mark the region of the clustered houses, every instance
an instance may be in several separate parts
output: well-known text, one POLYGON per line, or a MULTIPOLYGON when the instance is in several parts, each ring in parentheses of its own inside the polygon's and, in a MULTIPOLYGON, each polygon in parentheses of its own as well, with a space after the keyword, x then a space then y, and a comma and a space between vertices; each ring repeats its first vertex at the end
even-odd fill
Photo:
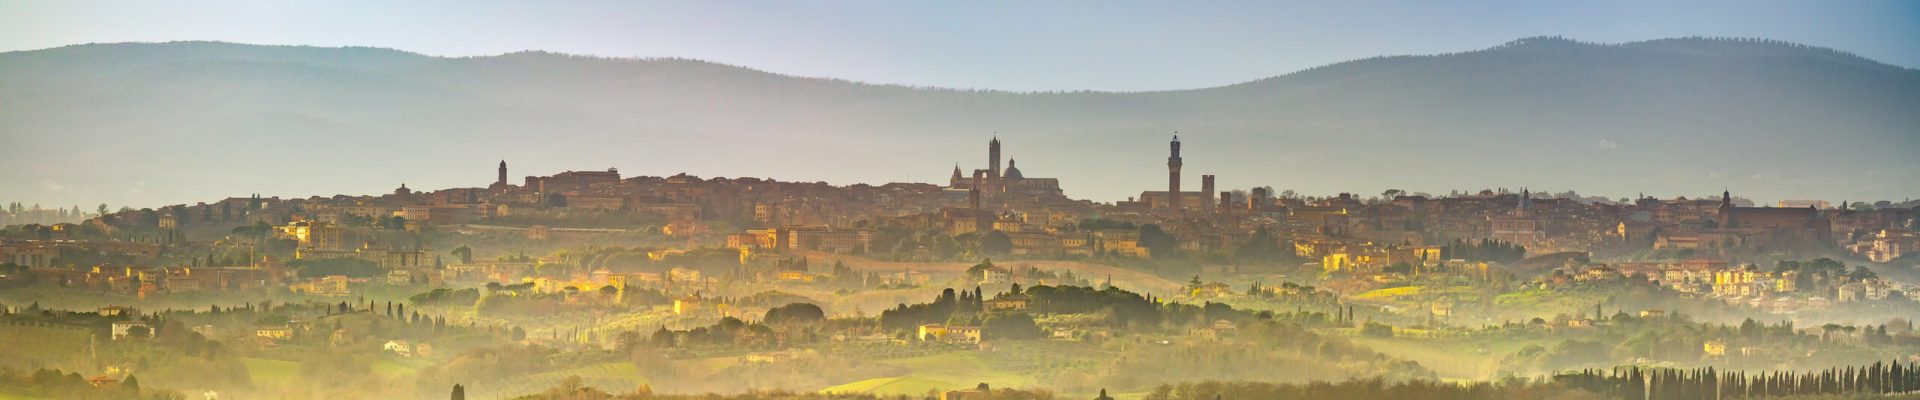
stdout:
MULTIPOLYGON (((61 238, 50 240, 0 241, 0 263, 8 263, 33 268, 46 268, 55 267, 57 260, 89 259, 100 260, 109 260, 140 264, 149 264, 156 260, 162 248, 157 244, 114 241, 84 241, 61 238)), ((76 230, 75 225, 57 225, 52 227, 55 232, 76 230)))
POLYGON ((1883 228, 1869 236, 1857 239, 1847 247, 1852 251, 1862 255, 1876 262, 1888 262, 1903 257, 1916 251, 1920 251, 1920 236, 1913 231, 1901 229, 1887 229, 1883 228))
POLYGON ((32 268, 18 278, 30 281, 135 295, 141 298, 154 294, 205 291, 236 291, 275 287, 289 280, 293 272, 268 259, 256 265, 200 267, 157 267, 104 264, 81 270, 61 268, 32 268))
POLYGON ((1631 262, 1604 264, 1581 262, 1569 263, 1537 279, 1540 285, 1554 286, 1599 281, 1615 281, 1627 279, 1644 279, 1673 291, 1779 313, 1786 313, 1825 308, 1834 303, 1886 299, 1891 296, 1913 293, 1920 288, 1896 283, 1872 275, 1860 276, 1858 272, 1848 273, 1838 262, 1822 259, 1806 264, 1812 266, 1830 263, 1830 269, 1800 268, 1801 263, 1793 262, 1794 268, 1766 268, 1753 264, 1733 264, 1716 259, 1690 259, 1676 262, 1631 262))
MULTIPOLYGON (((264 239, 294 243, 294 260, 352 259, 378 264, 388 282, 432 282, 451 277, 511 277, 537 264, 532 260, 447 263, 444 252, 392 237, 389 232, 439 226, 460 231, 513 230, 535 240, 609 230, 560 226, 571 218, 628 220, 686 240, 690 247, 738 248, 743 259, 760 253, 817 252, 849 254, 928 251, 928 246, 902 246, 893 239, 876 248, 883 232, 904 230, 976 240, 1004 235, 1008 254, 1029 258, 1106 257, 1158 257, 1157 252, 1238 255, 1261 249, 1332 273, 1362 276, 1448 270, 1487 270, 1484 261, 1511 262, 1530 255, 1605 250, 1687 251, 1847 249, 1879 262, 1903 257, 1920 244, 1912 229, 1916 210, 1890 207, 1871 210, 1821 209, 1819 202, 1778 207, 1739 207, 1728 192, 1715 199, 1639 199, 1627 202, 1547 196, 1531 191, 1488 190, 1439 196, 1389 191, 1371 199, 1346 193, 1324 198, 1307 198, 1263 188, 1241 191, 1216 188, 1214 175, 1201 175, 1198 191, 1182 188, 1184 161, 1177 136, 1169 143, 1167 189, 1144 191, 1136 198, 1105 204, 1066 197, 1059 179, 1032 177, 1009 159, 1002 169, 1000 140, 988 142, 988 166, 967 171, 956 165, 946 186, 918 183, 834 186, 819 182, 786 182, 754 178, 702 178, 688 175, 624 177, 616 168, 525 177, 518 186, 509 181, 504 160, 489 187, 418 191, 403 185, 387 195, 286 198, 252 196, 110 214, 82 222, 43 227, 36 239, 0 242, 0 259, 67 282, 92 282, 121 291, 184 290, 242 287, 257 281, 318 295, 340 295, 351 280, 322 278, 296 282, 275 262, 247 261, 245 266, 121 267, 153 264, 161 249, 184 231, 263 226, 261 236, 233 235, 228 245, 264 239), (130 237, 123 230, 143 231, 144 241, 70 240, 89 236, 130 237), (708 224, 717 220, 739 229, 717 233, 708 224)), ((812 283, 815 277, 803 273, 779 278, 812 283)), ((638 282, 672 281, 658 277, 632 276, 638 282)))
POLYGON ((1734 205, 1730 192, 1717 199, 1641 199, 1627 204, 1566 198, 1539 198, 1529 191, 1490 190, 1442 197, 1389 193, 1389 200, 1365 200, 1346 194, 1317 200, 1275 195, 1260 188, 1246 194, 1216 192, 1211 175, 1203 175, 1201 191, 1181 191, 1179 139, 1170 144, 1168 191, 1144 191, 1140 197, 1108 205, 1076 207, 1070 202, 1047 208, 1033 207, 1045 200, 1018 196, 1004 187, 1022 176, 1014 168, 1005 176, 997 176, 999 141, 989 143, 991 166, 964 179, 957 168, 948 190, 968 190, 968 206, 943 210, 938 219, 919 224, 957 234, 986 231, 989 225, 1013 239, 1014 254, 1150 256, 1134 229, 1075 229, 1074 223, 1091 216, 1134 224, 1155 224, 1173 237, 1176 252, 1230 251, 1257 237, 1331 271, 1375 272, 1396 265, 1435 267, 1458 255, 1444 254, 1447 243, 1493 241, 1526 249, 1522 255, 1594 250, 1600 248, 1710 249, 1742 247, 1777 249, 1839 244, 1878 261, 1894 259, 1916 245, 1916 236, 1906 229, 1916 216, 1913 209, 1892 208, 1867 211, 1789 207, 1746 207, 1734 205))

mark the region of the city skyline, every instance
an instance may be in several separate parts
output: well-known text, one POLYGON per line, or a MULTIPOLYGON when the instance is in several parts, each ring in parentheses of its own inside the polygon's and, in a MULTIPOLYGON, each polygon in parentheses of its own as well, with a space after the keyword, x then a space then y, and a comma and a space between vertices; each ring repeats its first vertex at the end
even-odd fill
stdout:
POLYGON ((476 1, 0 0, 0 399, 903 400, 1564 399, 1653 400, 1908 398, 1920 389, 1920 130, 1920 1, 1729 0, 1576 2, 1010 1, 476 1))
MULTIPOLYGON (((1726 186, 1716 189, 1704 188, 1697 192, 1662 193, 1658 192, 1613 193, 1587 192, 1575 187, 1560 187, 1553 184, 1503 184, 1489 183, 1476 187, 1407 189, 1401 186, 1331 192, 1298 192, 1300 198, 1329 198, 1341 195, 1351 195, 1358 198, 1374 198, 1380 191, 1395 190, 1402 194, 1438 197, 1471 196, 1487 191, 1503 195, 1520 193, 1523 189, 1538 188, 1546 190, 1532 190, 1537 196, 1552 197, 1571 191, 1579 194, 1579 199, 1605 198, 1609 202, 1629 203, 1638 199, 1701 199, 1716 198, 1718 192, 1738 192, 1737 188, 1726 186)), ((699 173, 695 171, 638 171, 629 167, 623 172, 636 173, 629 175, 661 178, 682 175, 703 178, 751 178, 787 182, 824 182, 836 187, 863 185, 880 186, 892 183, 941 184, 940 174, 915 174, 909 179, 868 182, 832 182, 816 179, 775 177, 771 174, 730 176, 699 173)), ((381 196, 386 191, 373 191, 357 193, 278 193, 253 191, 240 193, 216 194, 182 203, 152 204, 104 204, 115 210, 125 207, 140 209, 251 196, 292 199, 315 197, 352 196, 381 196)), ((512 158, 495 160, 488 184, 510 184, 520 180, 565 173, 599 171, 593 167, 570 166, 532 171, 532 175, 518 175, 528 170, 512 163, 512 158)), ((1913 201, 1911 197, 1896 199, 1827 199, 1814 196, 1767 198, 1738 194, 1732 196, 1756 207, 1772 207, 1790 202, 1822 202, 1835 206, 1847 204, 1885 202, 1901 203, 1913 201)), ((1173 132, 1173 151, 1170 183, 1158 184, 1148 179, 1140 179, 1136 188, 1130 187, 1121 190, 1148 190, 1178 187, 1182 174, 1178 166, 1179 132, 1173 132)), ((412 184, 403 180, 396 183, 365 183, 370 186, 384 184, 424 191, 490 187, 478 181, 428 185, 412 184)), ((0 199, 3 203, 17 203, 51 211, 75 207, 91 212, 95 203, 58 204, 15 199, 0 199)), ((1107 205, 1135 201, 1146 202, 1151 199, 1143 196, 1129 196, 1113 199, 1075 196, 1070 192, 1062 192, 1065 196, 1107 205)), ((1277 196, 1282 191, 1297 192, 1294 188, 1272 185, 1256 185, 1247 187, 1220 186, 1218 191, 1247 191, 1254 188, 1272 188, 1277 196)), ((1015 158, 999 158, 1000 133, 995 132, 990 137, 993 157, 1011 168, 1015 158)), ((975 165, 963 160, 952 165, 954 174, 959 174, 975 165)), ((1196 178, 1205 177, 1210 189, 1215 175, 1202 171, 1191 174, 1196 178)), ((609 171, 620 170, 622 166, 616 164, 603 167, 609 171)), ((1270 179, 1254 177, 1256 181, 1270 179)), ((1235 177, 1246 181, 1249 177, 1235 177)))
MULTIPOLYGON (((1038 4, 840 3, 818 7, 771 3, 577 3, 566 6, 503 2, 448 3, 1 2, 0 59, 19 59, 18 97, 43 97, 0 122, 0 136, 19 145, 0 156, 0 183, 14 200, 52 204, 168 204, 241 193, 304 195, 378 193, 396 182, 365 182, 356 167, 310 172, 302 185, 254 177, 252 186, 195 178, 218 171, 266 171, 272 155, 196 161, 119 138, 157 141, 161 147, 205 143, 254 143, 265 149, 309 150, 300 138, 325 132, 362 141, 405 136, 438 152, 362 149, 368 160, 407 157, 421 161, 387 179, 437 187, 466 186, 460 165, 511 156, 530 168, 560 171, 612 164, 660 175, 755 176, 845 184, 940 180, 944 160, 961 161, 972 136, 999 131, 1020 142, 1030 167, 1068 180, 1067 194, 1111 203, 1129 197, 1133 178, 1156 166, 1116 156, 1146 149, 1145 139, 1182 129, 1194 138, 1260 146, 1198 146, 1193 167, 1219 174, 1221 187, 1276 186, 1321 195, 1394 189, 1435 193, 1481 187, 1555 186, 1617 198, 1642 193, 1687 197, 1730 187, 1759 199, 1903 200, 1920 168, 1902 156, 1915 145, 1900 86, 1872 82, 1887 73, 1839 59, 1817 71, 1788 66, 1804 54, 1745 59, 1737 47, 1705 51, 1662 49, 1660 42, 1692 37, 1763 39, 1779 52, 1810 46, 1850 54, 1910 76, 1920 57, 1920 4, 1763 2, 1544 4, 1522 2, 1317 4, 1223 3, 1200 5, 1053 3, 1038 4), (554 104, 494 103, 517 95, 457 70, 568 58, 552 54, 589 56, 618 73, 593 77, 606 82, 728 87, 765 83, 759 71, 838 88, 805 95, 832 96, 835 91, 886 92, 850 82, 905 86, 938 100, 891 109, 884 96, 853 95, 845 105, 747 94, 652 117, 566 103, 655 104, 722 94, 642 90, 599 92, 554 81, 532 88, 554 104), (1666 52, 1660 61, 1587 70, 1519 58, 1477 67, 1471 57, 1540 36, 1597 44, 1592 56, 1628 46, 1666 52), (726 137, 774 144, 704 158, 672 153, 639 156, 610 149, 654 144, 697 145, 697 137, 726 137), (92 164, 58 169, 45 157, 69 145, 67 137, 81 138, 105 158, 162 168, 127 171, 92 164), (203 108, 160 99, 187 93, 181 85, 201 85, 209 101, 277 95, 276 101, 203 108), (1456 63, 1394 78, 1362 66, 1370 60, 1439 60, 1456 63), (206 85, 176 63, 214 63, 256 78, 206 85), (763 101, 782 117, 760 124, 724 122, 729 105, 763 101), (360 99, 431 102, 365 110, 300 103, 328 101, 335 90, 360 99), (99 54, 123 69, 90 69, 46 76, 69 54, 99 54), (1596 88, 1668 88, 1667 92, 1551 91, 1550 86, 1592 78, 1623 79, 1596 88), (1667 78, 1642 68, 1673 63, 1724 62, 1717 70, 1667 78), (1483 162, 1444 158, 1420 163, 1421 176, 1403 176, 1422 150, 1473 151, 1483 162), (167 45, 84 45, 85 43, 225 41, 207 51, 151 52, 167 45), (1457 67, 1504 68, 1502 83, 1444 71, 1457 67), (692 76, 647 66, 681 59, 708 61, 692 76), (87 117, 102 110, 158 110, 170 105, 181 109, 111 120, 87 117), (1750 140, 1837 131, 1845 138, 1833 142, 1750 140), (1406 82, 1446 80, 1425 97, 1399 97, 1406 82), (1743 103, 1709 99, 1730 85, 1752 86, 1743 103), (1307 77, 1331 69, 1381 79, 1369 82, 1307 77), (1839 159, 1813 168, 1757 159, 1839 159), (1677 90, 1677 82, 1720 79, 1713 87, 1677 90), (1583 121, 1582 106, 1620 114, 1583 121), (1344 154, 1384 155, 1357 167, 1344 154), (1849 81, 1820 88, 1802 86, 1842 75, 1849 81), (536 144, 508 136, 532 133, 553 136, 536 144), (446 69, 408 77, 415 63, 446 69), (1534 169, 1543 163, 1585 166, 1574 170, 1534 169), (1311 171, 1341 165, 1340 180, 1311 171), (390 79, 408 79, 409 85, 354 85, 390 79), (1447 137, 1491 143, 1446 145, 1447 137), (1864 89, 1894 93, 1847 97, 1864 89), (1502 104, 1538 105, 1522 113, 1502 104), (408 118, 378 122, 389 111, 408 118), (334 71, 304 80, 297 73, 334 71), (943 121, 946 111, 970 115, 943 121), (1736 142, 1732 150, 1705 142, 1736 142), (1257 113, 1237 104, 1271 107, 1257 113)), ((519 72, 525 78, 560 79, 568 72, 545 65, 519 72)))

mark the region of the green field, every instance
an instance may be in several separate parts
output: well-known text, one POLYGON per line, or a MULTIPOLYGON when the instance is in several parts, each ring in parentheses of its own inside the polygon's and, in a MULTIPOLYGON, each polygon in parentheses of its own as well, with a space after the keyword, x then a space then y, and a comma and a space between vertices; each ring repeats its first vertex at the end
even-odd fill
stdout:
POLYGON ((578 376, 586 380, 622 380, 631 381, 635 387, 644 380, 636 366, 631 363, 623 362, 609 362, 540 373, 528 376, 529 379, 544 380, 549 379, 557 381, 573 376, 578 376))
POLYGON ((504 397, 524 395, 534 393, 554 387, 569 377, 579 376, 584 384, 613 392, 625 392, 647 382, 641 375, 637 367, 630 363, 622 362, 606 363, 587 365, 512 378, 495 382, 477 383, 469 386, 469 394, 481 398, 504 397))
POLYGON ((242 358, 241 360, 253 382, 270 386, 284 386, 298 383, 300 366, 298 363, 290 361, 256 358, 242 358))
POLYGON ((914 371, 910 376, 934 380, 960 383, 967 387, 972 387, 982 382, 988 382, 996 386, 1011 387, 1031 386, 1037 383, 1031 377, 1007 372, 996 367, 978 353, 971 351, 955 352, 885 361, 883 363, 897 365, 910 368, 914 371))
POLYGON ((1443 380, 1483 380, 1494 379, 1499 367, 1499 359, 1525 346, 1541 341, 1528 339, 1498 340, 1476 339, 1373 338, 1360 336, 1348 338, 1356 343, 1393 357, 1414 361, 1434 372, 1443 380))
POLYGON ((89 346, 89 337, 94 331, 75 328, 38 327, 19 325, 0 325, 0 343, 7 343, 6 352, 11 361, 34 361, 46 363, 55 363, 72 360, 74 354, 84 352, 89 346))
POLYGON ((1611 302, 1614 293, 1583 289, 1559 290, 1532 288, 1498 295, 1496 299, 1496 308, 1503 311, 1496 317, 1502 319, 1522 319, 1534 317, 1550 318, 1555 313, 1590 313, 1596 303, 1603 302, 1611 302))
POLYGON ((384 378, 400 378, 413 375, 421 368, 427 365, 427 363, 418 359, 413 359, 397 360, 389 358, 381 358, 373 363, 371 367, 372 372, 384 378))
POLYGON ((932 380, 909 375, 894 377, 869 379, 827 388, 820 391, 820 393, 866 393, 890 395, 913 395, 924 394, 931 390, 949 390, 970 386, 949 382, 932 380))
POLYGON ((1380 300, 1393 301, 1400 297, 1415 295, 1420 294, 1423 288, 1420 286, 1403 286, 1401 287, 1387 288, 1372 290, 1352 296, 1351 299, 1358 300, 1380 300))
POLYGON ((861 392, 888 395, 923 395, 929 390, 950 390, 974 387, 980 383, 988 383, 997 387, 1019 387, 1032 386, 1038 383, 1031 377, 997 369, 991 361, 972 351, 956 351, 931 355, 882 361, 882 363, 909 368, 913 372, 900 376, 863 380, 822 389, 821 393, 850 393, 861 392))

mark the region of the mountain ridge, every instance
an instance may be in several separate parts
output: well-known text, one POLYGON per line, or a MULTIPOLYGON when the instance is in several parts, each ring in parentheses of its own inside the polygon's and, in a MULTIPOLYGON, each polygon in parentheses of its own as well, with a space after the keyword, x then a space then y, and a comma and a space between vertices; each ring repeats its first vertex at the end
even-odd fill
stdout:
POLYGON ((1751 197, 1793 198, 1841 195, 1855 199, 1909 197, 1920 174, 1911 156, 1920 134, 1920 72, 1829 49, 1767 40, 1683 38, 1606 45, 1537 36, 1481 50, 1434 55, 1370 57, 1224 86, 1162 91, 1015 91, 927 87, 796 76, 701 60, 611 58, 536 51, 452 58, 369 47, 260 46, 212 42, 79 45, 0 54, 0 99, 33 99, 0 109, 0 135, 22 145, 0 152, 0 185, 48 202, 170 203, 252 192, 294 196, 378 192, 406 181, 417 187, 481 186, 492 180, 491 164, 506 157, 522 175, 613 166, 647 175, 756 176, 841 183, 944 179, 953 161, 979 168, 984 138, 999 133, 1028 175, 1061 177, 1069 194, 1108 202, 1163 185, 1165 140, 1175 130, 1188 140, 1188 175, 1219 174, 1222 188, 1274 185, 1319 194, 1399 189, 1439 192, 1497 186, 1555 187, 1615 196, 1638 192, 1696 195, 1732 185, 1751 197), (54 169, 68 153, 166 168, 128 172, 90 163, 54 169), (283 171, 287 157, 329 166, 297 173, 283 171), (1785 165, 1795 158, 1820 160, 1808 169, 1785 165), (408 170, 366 166, 407 160, 408 170), (205 179, 241 171, 239 180, 205 179))
POLYGON ((1853 53, 1831 48, 1759 38, 1733 37, 1679 37, 1616 43, 1587 42, 1554 36, 1537 36, 1518 39, 1487 48, 1467 51, 1410 55, 1384 55, 1336 62, 1231 84, 1167 90, 1124 91, 1093 89, 1022 91, 990 88, 967 88, 917 84, 871 82, 844 78, 788 74, 749 66, 718 61, 678 57, 619 57, 577 54, 529 49, 490 55, 464 56, 441 56, 383 47, 359 46, 270 45, 220 41, 119 42, 79 44, 39 49, 0 52, 0 59, 15 53, 32 53, 104 48, 133 48, 149 46, 204 46, 211 48, 247 49, 258 51, 292 50, 301 51, 333 51, 363 53, 376 53, 427 60, 470 60, 503 59, 524 56, 555 57, 609 62, 668 63, 682 62, 715 67, 721 67, 786 78, 821 80, 870 86, 933 90, 1027 94, 1099 93, 1116 94, 1177 92, 1242 86, 1324 69, 1383 59, 1415 59, 1497 51, 1532 45, 1551 44, 1683 52, 1690 49, 1670 49, 1669 45, 1698 45, 1702 44, 1771 46, 1771 50, 1789 49, 1798 52, 1800 56, 1823 56, 1873 67, 1906 72, 1920 72, 1920 68, 1913 68, 1889 64, 1853 53))

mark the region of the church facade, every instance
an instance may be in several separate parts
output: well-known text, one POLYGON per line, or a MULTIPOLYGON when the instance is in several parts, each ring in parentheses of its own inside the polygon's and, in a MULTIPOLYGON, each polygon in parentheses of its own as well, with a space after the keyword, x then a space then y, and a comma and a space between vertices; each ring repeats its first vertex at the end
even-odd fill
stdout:
POLYGON ((1028 197, 1055 197, 1064 195, 1056 178, 1029 178, 1018 168, 1016 160, 1008 159, 1005 170, 1001 169, 1001 142, 995 137, 989 143, 988 156, 989 168, 973 170, 973 175, 964 175, 959 165, 955 165, 951 175, 948 188, 962 190, 973 190, 977 185, 982 196, 988 198, 997 198, 1003 196, 1028 197), (978 179, 968 178, 977 175, 978 179))

